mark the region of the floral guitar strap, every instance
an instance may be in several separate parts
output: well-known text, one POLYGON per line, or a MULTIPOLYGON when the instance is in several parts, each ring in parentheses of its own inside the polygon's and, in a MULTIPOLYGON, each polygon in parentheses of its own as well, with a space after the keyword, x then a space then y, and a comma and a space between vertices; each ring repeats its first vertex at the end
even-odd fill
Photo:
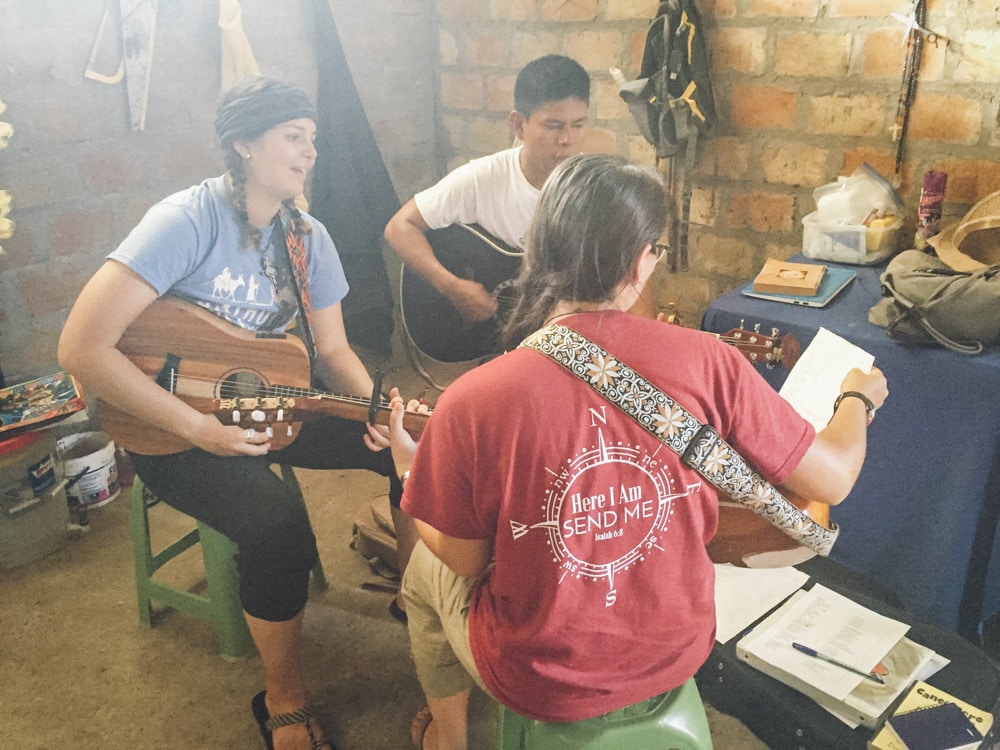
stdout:
POLYGON ((824 527, 795 506, 772 485, 761 477, 712 427, 703 423, 632 368, 580 334, 562 325, 552 324, 527 337, 518 347, 534 349, 564 367, 681 457, 681 461, 728 495, 768 521, 803 546, 822 556, 828 555, 839 535, 839 528, 831 521, 831 528, 824 527), (605 377, 593 378, 591 365, 599 360, 609 364, 601 370, 605 377))
POLYGON ((285 250, 293 273, 294 287, 300 314, 304 340, 311 359, 315 359, 316 351, 312 331, 312 310, 308 279, 308 270, 306 253, 302 236, 295 228, 294 218, 291 211, 283 206, 276 217, 276 221, 283 234, 285 250))

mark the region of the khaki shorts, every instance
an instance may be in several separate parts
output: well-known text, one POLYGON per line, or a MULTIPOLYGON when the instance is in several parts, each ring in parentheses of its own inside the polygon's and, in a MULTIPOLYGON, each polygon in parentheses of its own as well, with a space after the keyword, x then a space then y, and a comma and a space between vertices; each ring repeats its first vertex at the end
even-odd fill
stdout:
POLYGON ((458 576, 439 560, 422 541, 416 545, 405 571, 401 589, 406 608, 411 650, 418 678, 426 696, 433 698, 446 698, 470 689, 473 682, 486 691, 473 658, 468 633, 468 616, 471 593, 478 579, 458 576))

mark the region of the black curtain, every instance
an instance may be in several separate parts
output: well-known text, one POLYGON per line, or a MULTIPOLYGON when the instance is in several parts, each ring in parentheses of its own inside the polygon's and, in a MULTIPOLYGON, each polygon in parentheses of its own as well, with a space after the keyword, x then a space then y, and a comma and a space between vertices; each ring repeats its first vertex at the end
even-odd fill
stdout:
POLYGON ((328 0, 313 0, 318 70, 317 121, 317 147, 319 154, 313 175, 310 212, 325 225, 334 240, 351 289, 342 305, 347 335, 351 342, 387 355, 391 354, 391 338, 394 321, 392 296, 380 243, 385 225, 400 206, 347 65, 328 0))

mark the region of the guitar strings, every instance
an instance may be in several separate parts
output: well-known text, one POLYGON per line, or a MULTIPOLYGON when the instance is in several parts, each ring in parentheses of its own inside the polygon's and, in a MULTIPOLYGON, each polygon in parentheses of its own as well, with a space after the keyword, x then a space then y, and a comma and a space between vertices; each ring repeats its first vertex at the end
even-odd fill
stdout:
POLYGON ((217 379, 190 375, 182 375, 175 370, 170 373, 170 392, 175 393, 182 380, 199 383, 219 384, 218 398, 237 398, 290 397, 332 399, 366 405, 370 404, 370 399, 355 396, 322 392, 316 389, 301 387, 263 383, 253 386, 257 392, 251 395, 242 392, 248 385, 224 381, 220 384, 217 379))

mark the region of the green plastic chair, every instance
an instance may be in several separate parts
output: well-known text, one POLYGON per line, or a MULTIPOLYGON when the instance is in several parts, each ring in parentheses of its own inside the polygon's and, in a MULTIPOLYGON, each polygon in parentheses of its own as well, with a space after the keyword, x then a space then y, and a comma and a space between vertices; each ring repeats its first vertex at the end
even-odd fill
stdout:
POLYGON ((501 705, 497 730, 498 750, 711 750, 712 744, 707 717, 694 678, 673 690, 625 708, 590 719, 566 723, 548 723, 525 718, 501 705))
MULTIPOLYGON (((139 623, 146 627, 152 627, 152 601, 157 601, 171 608, 210 623, 216 632, 222 658, 228 661, 241 661, 254 656, 257 652, 245 620, 238 589, 238 576, 235 559, 239 546, 227 537, 200 522, 188 533, 154 553, 150 540, 148 508, 153 495, 145 487, 140 478, 136 477, 131 490, 130 525, 134 557, 139 623), (154 577, 158 570, 195 544, 200 544, 205 573, 206 594, 199 594, 170 585, 154 577)), ((317 562, 312 572, 311 581, 314 590, 322 591, 328 586, 321 563, 317 562)), ((300 487, 291 466, 281 466, 282 479, 292 487, 304 504, 300 487)))

